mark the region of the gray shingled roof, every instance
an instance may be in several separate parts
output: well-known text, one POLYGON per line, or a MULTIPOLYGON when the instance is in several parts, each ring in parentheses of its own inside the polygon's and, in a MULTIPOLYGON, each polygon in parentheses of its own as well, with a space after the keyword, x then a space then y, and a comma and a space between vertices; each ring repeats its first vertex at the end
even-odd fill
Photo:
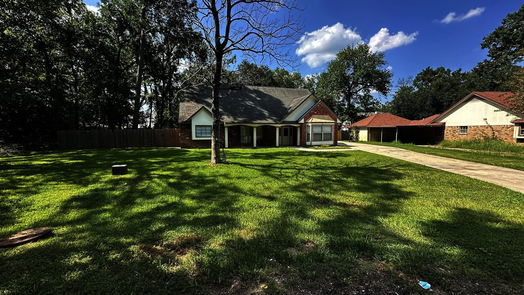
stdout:
MULTIPOLYGON (((297 89, 272 87, 242 86, 242 87, 222 89, 221 94, 221 109, 222 119, 224 123, 280 123, 291 112, 295 109, 312 94, 306 89, 297 89)), ((211 111, 211 100, 212 88, 209 86, 202 86, 188 91, 185 95, 185 100, 180 104, 179 121, 183 122, 188 120, 199 110, 204 107, 211 111)))

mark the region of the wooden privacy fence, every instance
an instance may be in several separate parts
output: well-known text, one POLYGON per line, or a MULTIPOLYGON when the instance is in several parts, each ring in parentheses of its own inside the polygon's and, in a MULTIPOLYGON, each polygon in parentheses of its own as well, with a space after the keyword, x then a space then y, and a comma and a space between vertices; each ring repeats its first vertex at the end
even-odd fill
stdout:
POLYGON ((137 147, 175 147, 180 145, 179 140, 179 129, 121 129, 111 130, 107 129, 85 130, 72 130, 58 131, 57 135, 60 148, 71 149, 102 148, 114 148, 137 147))

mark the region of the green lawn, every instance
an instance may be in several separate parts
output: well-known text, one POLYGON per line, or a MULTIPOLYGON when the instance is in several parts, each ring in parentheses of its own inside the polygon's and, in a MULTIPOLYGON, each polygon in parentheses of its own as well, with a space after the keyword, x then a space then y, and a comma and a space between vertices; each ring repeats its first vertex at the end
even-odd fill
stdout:
POLYGON ((497 152, 501 152, 503 153, 507 152, 514 153, 524 153, 524 145, 521 144, 509 143, 500 140, 490 139, 480 139, 478 140, 469 140, 447 141, 442 141, 439 145, 443 147, 458 148, 477 150, 497 152))
POLYGON ((385 143, 375 142, 360 142, 362 143, 380 145, 398 147, 417 152, 452 158, 481 163, 498 166, 520 170, 524 170, 524 153, 520 152, 503 152, 479 150, 461 150, 443 147, 418 146, 413 144, 405 144, 397 142, 389 142, 385 143))
POLYGON ((417 286, 417 279, 429 281, 435 288, 436 294, 451 293, 519 294, 524 286, 524 195, 490 184, 421 166, 359 151, 311 153, 288 149, 233 150, 228 152, 230 164, 213 167, 208 165, 209 151, 174 149, 127 149, 38 154, 0 159, 0 237, 28 228, 51 225, 55 230, 55 237, 11 249, 0 249, 0 294, 152 293, 191 294, 247 293, 252 292, 302 294, 316 293, 383 294, 391 290, 400 294, 426 292, 417 286), (110 176, 110 166, 115 163, 128 163, 131 174, 121 177, 110 176))

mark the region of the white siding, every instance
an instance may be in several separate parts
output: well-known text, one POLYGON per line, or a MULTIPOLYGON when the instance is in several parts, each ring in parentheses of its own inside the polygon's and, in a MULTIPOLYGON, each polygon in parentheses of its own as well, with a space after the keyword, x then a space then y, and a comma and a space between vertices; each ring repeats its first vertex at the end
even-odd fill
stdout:
POLYGON ((195 126, 200 125, 212 125, 213 120, 210 112, 203 108, 199 111, 192 117, 191 122, 192 139, 195 140, 209 140, 212 138, 196 138, 195 135, 195 126))
POLYGON ((316 103, 316 99, 312 97, 310 97, 307 99, 298 107, 285 118, 284 121, 296 121, 300 118, 316 103))
POLYGON ((517 118, 517 117, 483 100, 473 98, 439 121, 446 123, 446 126, 474 126, 497 125, 513 125, 511 121, 517 118))
POLYGON ((368 128, 359 128, 358 131, 359 131, 358 136, 358 141, 368 141, 368 128))

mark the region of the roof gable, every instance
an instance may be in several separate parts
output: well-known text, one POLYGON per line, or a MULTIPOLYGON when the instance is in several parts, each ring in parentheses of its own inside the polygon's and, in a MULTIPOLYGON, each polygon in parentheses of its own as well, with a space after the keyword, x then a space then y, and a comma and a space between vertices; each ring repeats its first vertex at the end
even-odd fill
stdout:
POLYGON ((378 113, 380 114, 375 114, 357 122, 351 125, 351 127, 389 127, 412 126, 433 126, 442 125, 439 123, 434 123, 435 118, 437 118, 440 114, 433 115, 429 117, 419 120, 411 120, 388 113, 378 113))
MULTIPOLYGON (((223 122, 228 123, 275 123, 280 122, 290 113, 297 108, 312 95, 307 89, 296 89, 269 87, 243 86, 245 87, 224 89, 221 91, 220 108, 223 122)), ((212 88, 208 86, 202 86, 190 90, 185 94, 186 100, 180 104, 179 122, 187 121, 196 112, 203 106, 211 110, 212 94, 212 88)))
POLYGON ((513 95, 514 97, 514 93, 510 92, 473 92, 472 94, 476 96, 495 103, 507 109, 510 108, 511 104, 511 99, 513 95))
POLYGON ((388 113, 378 113, 380 114, 375 114, 359 121, 351 125, 353 127, 394 127, 402 125, 408 125, 412 122, 410 120, 388 113))
POLYGON ((447 110, 442 113, 439 117, 435 118, 434 122, 438 122, 442 120, 474 98, 477 98, 481 100, 496 106, 502 110, 512 113, 509 109, 511 102, 511 97, 515 94, 511 92, 472 92, 463 98, 453 105, 447 110))

